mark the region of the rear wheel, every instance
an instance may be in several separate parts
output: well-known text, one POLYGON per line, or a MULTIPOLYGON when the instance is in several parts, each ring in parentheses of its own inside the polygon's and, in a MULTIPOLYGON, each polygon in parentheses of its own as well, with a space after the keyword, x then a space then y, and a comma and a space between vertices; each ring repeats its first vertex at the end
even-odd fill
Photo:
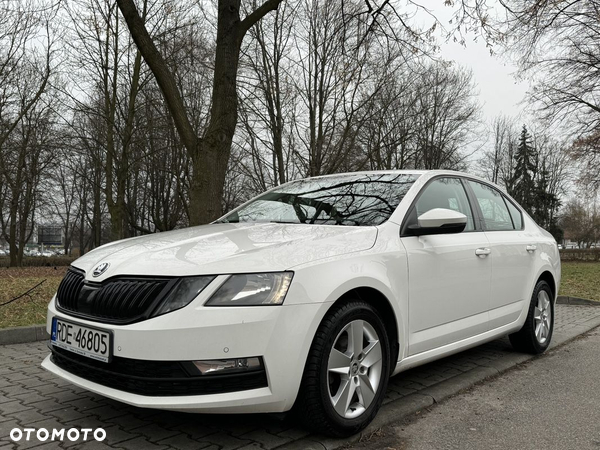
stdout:
POLYGON ((532 297, 526 321, 521 330, 509 336, 510 342, 516 350, 534 354, 541 354, 548 348, 553 334, 554 318, 554 306, 552 290, 546 281, 539 281, 536 285, 532 297))
POLYGON ((385 327, 376 310, 366 302, 359 300, 351 300, 335 308, 325 317, 316 334, 308 357, 297 403, 296 409, 305 425, 318 432, 339 437, 355 434, 365 428, 375 416, 382 402, 387 386, 390 370, 390 350, 385 327))

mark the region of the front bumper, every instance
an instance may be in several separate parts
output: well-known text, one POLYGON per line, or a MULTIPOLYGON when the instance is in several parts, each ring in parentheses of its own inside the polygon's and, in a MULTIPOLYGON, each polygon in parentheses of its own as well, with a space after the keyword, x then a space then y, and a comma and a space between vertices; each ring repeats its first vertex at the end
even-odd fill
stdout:
POLYGON ((246 413, 269 412, 280 412, 288 410, 291 406, 286 406, 287 402, 276 397, 269 387, 243 391, 219 394, 184 396, 158 396, 154 397, 135 394, 115 389, 95 383, 74 375, 62 369, 52 362, 49 355, 42 363, 42 367, 75 385, 84 389, 121 402, 138 407, 187 412, 220 413, 246 413))
POLYGON ((306 304, 272 307, 204 307, 200 298, 183 309, 138 323, 120 326, 104 324, 78 319, 57 311, 54 300, 49 304, 47 328, 50 333, 53 316, 113 332, 113 353, 115 357, 149 361, 183 361, 238 358, 258 356, 263 358, 267 381, 267 387, 252 388, 231 392, 197 395, 141 395, 94 382, 94 377, 82 377, 80 372, 66 370, 47 357, 42 364, 44 368, 74 384, 85 389, 134 406, 192 412, 225 413, 283 412, 291 408, 297 395, 307 354, 317 327, 330 304, 306 304))

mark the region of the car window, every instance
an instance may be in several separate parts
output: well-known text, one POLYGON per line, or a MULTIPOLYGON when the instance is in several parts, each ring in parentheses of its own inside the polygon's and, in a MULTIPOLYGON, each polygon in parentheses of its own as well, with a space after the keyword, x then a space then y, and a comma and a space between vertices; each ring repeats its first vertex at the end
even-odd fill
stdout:
POLYGON ((277 202, 273 202, 265 200, 257 200, 251 209, 247 208, 240 211, 238 215, 240 222, 266 222, 270 221, 275 222, 297 222, 299 217, 313 217, 317 212, 315 207, 304 204, 296 204, 277 202))
POLYGON ((220 222, 234 223, 241 222, 268 222, 363 226, 378 225, 388 220, 415 181, 421 175, 406 173, 375 173, 371 174, 352 174, 306 179, 295 181, 268 192, 223 217, 220 222))
POLYGON ((490 186, 478 182, 468 181, 469 185, 473 190, 482 213, 485 229, 489 231, 494 231, 513 230, 514 228, 511 216, 501 193, 490 186))
POLYGON ((440 208, 450 209, 461 213, 467 216, 467 224, 464 231, 474 231, 474 223, 472 211, 464 188, 460 180, 456 178, 439 178, 429 183, 420 196, 416 203, 416 218, 431 209, 440 208))
POLYGON ((522 229, 522 215, 518 208, 514 206, 514 205, 511 201, 506 198, 504 198, 506 205, 508 206, 509 212, 513 221, 514 227, 515 229, 520 230, 522 229))

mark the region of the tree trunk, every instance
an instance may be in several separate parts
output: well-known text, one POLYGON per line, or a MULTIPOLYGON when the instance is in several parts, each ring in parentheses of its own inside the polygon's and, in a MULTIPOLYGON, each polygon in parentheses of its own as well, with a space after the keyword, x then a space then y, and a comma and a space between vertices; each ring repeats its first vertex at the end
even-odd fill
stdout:
POLYGON ((64 255, 68 255, 69 253, 71 237, 72 237, 72 233, 70 233, 70 222, 69 215, 67 212, 66 219, 66 224, 64 230, 65 237, 64 244, 64 255))
POLYGON ((207 129, 200 140, 192 126, 175 79, 168 65, 154 44, 132 0, 117 0, 117 4, 127 24, 133 39, 153 73, 162 92, 180 137, 192 160, 193 174, 190 189, 190 225, 197 225, 210 222, 222 214, 222 197, 225 177, 238 115, 237 107, 238 103, 236 85, 241 43, 246 32, 267 13, 276 9, 282 0, 267 0, 244 19, 240 20, 240 0, 219 0, 215 64, 212 96, 211 115, 207 129))
MULTIPOLYGON (((128 106, 126 122, 123 136, 120 163, 116 169, 117 179, 117 190, 116 201, 112 213, 116 216, 113 222, 113 232, 118 232, 118 237, 113 236, 113 239, 121 239, 130 237, 129 228, 129 213, 127 209, 126 194, 126 186, 130 168, 129 159, 133 135, 134 122, 136 111, 135 106, 139 89, 139 85, 141 65, 141 54, 138 49, 136 53, 128 101, 128 106), (118 227, 116 230, 114 226, 118 221, 118 227)), ((144 2, 144 18, 145 16, 145 8, 146 2, 144 2)))
POLYGON ((86 204, 87 206, 87 201, 85 193, 82 200, 82 206, 80 219, 79 232, 79 256, 83 256, 85 253, 85 219, 87 211, 86 204))
POLYGON ((94 197, 92 221, 93 225, 92 226, 92 243, 93 241, 92 248, 100 247, 101 243, 102 224, 101 201, 101 187, 99 177, 100 179, 99 170, 96 166, 94 193, 94 197))
POLYGON ((10 211, 9 240, 10 262, 10 267, 16 267, 17 265, 18 257, 17 252, 23 250, 21 249, 17 250, 17 225, 16 221, 17 215, 18 200, 16 196, 14 196, 11 202, 10 211))
MULTIPOLYGON (((108 17, 106 23, 105 60, 109 61, 110 55, 109 51, 111 36, 114 40, 114 47, 112 57, 112 81, 110 78, 110 67, 103 68, 104 110, 104 115, 106 130, 106 164, 105 171, 106 177, 105 196, 111 222, 111 240, 118 240, 123 238, 123 224, 126 218, 122 217, 123 209, 119 203, 118 192, 116 200, 113 194, 114 184, 114 162, 116 154, 115 135, 115 121, 117 105, 117 96, 118 82, 117 84, 119 51, 118 46, 118 27, 119 21, 115 14, 114 32, 112 31, 111 17, 108 17)), ((117 191, 119 188, 119 175, 117 172, 117 191)))
POLYGON ((198 145, 198 149, 193 159, 194 176, 192 182, 190 200, 190 222, 196 225, 210 222, 221 216, 222 208, 223 188, 238 116, 238 101, 236 81, 243 32, 240 28, 239 0, 228 0, 219 2, 218 22, 214 78, 212 97, 211 116, 205 133, 198 145))

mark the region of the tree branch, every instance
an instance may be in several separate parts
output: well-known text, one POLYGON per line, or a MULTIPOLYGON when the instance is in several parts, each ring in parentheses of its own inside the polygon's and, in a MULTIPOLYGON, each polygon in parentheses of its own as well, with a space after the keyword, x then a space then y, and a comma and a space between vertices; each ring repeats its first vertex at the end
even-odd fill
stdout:
POLYGON ((240 24, 241 30, 244 35, 248 30, 268 13, 277 9, 279 5, 284 0, 266 0, 263 4, 243 19, 240 24))
POLYGON ((45 279, 40 282, 25 292, 1 304, 0 303, 0 307, 6 306, 7 305, 23 297, 28 296, 33 291, 43 284, 46 280, 47 279, 45 279))
POLYGON ((36 104, 44 93, 50 77, 51 75, 51 69, 50 65, 51 51, 49 46, 46 56, 46 66, 42 81, 38 89, 29 102, 26 102, 24 106, 15 119, 4 133, 0 137, 0 148, 1 148, 10 135, 18 125, 20 122, 36 104))
POLYGON ((184 103, 174 77, 167 64, 155 45, 147 30, 144 22, 137 10, 133 0, 117 0, 117 4, 126 22, 134 42, 154 75, 163 95, 168 108, 172 116, 179 135, 191 157, 195 157, 198 141, 198 137, 189 120, 184 103))

